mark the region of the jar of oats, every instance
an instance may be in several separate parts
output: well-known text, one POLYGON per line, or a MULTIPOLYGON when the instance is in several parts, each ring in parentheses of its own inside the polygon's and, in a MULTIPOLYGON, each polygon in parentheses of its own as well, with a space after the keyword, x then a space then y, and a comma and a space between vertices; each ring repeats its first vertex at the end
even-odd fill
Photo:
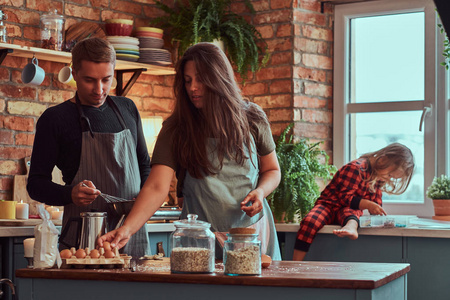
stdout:
POLYGON ((227 234, 228 238, 224 243, 223 254, 224 274, 232 276, 245 275, 261 275, 261 243, 258 239, 258 234, 256 234, 256 230, 251 228, 231 228, 227 234))
POLYGON ((214 272, 215 264, 215 237, 210 228, 211 224, 207 222, 197 220, 197 214, 189 214, 186 220, 175 221, 174 224, 176 228, 170 238, 171 243, 170 262, 171 272, 176 273, 210 273, 214 272))

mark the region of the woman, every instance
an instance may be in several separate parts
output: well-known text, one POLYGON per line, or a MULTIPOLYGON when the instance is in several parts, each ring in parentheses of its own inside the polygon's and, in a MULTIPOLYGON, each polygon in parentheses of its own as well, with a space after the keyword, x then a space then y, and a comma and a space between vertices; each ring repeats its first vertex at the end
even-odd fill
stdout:
MULTIPOLYGON (((224 53, 215 45, 208 43, 200 43, 189 48, 178 63, 174 86, 176 104, 173 113, 164 123, 157 140, 152 158, 152 168, 149 176, 138 196, 133 208, 121 228, 108 233, 99 239, 100 246, 105 241, 112 241, 112 245, 124 246, 132 234, 150 218, 167 197, 174 170, 179 181, 178 188, 184 199, 181 218, 184 219, 190 213, 198 214, 198 219, 211 223, 211 230, 216 233, 217 240, 222 246, 227 231, 233 227, 255 227, 262 242, 262 251, 277 261, 281 258, 271 211, 265 198, 276 188, 280 180, 280 171, 275 151, 275 146, 266 115, 258 106, 243 99, 235 79, 233 70, 224 53)), ((216 255, 220 256, 222 251, 216 249, 216 255)))

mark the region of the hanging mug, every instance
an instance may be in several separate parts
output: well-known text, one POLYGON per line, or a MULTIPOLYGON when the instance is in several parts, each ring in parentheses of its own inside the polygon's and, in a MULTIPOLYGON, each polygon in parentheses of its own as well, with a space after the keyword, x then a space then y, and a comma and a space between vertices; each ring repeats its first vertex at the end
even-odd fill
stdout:
POLYGON ((38 61, 36 57, 32 57, 32 62, 27 64, 23 69, 21 78, 23 83, 28 84, 40 85, 43 81, 45 78, 45 72, 42 68, 38 66, 38 61))
POLYGON ((71 85, 69 86, 76 87, 76 83, 73 77, 72 72, 72 64, 68 65, 70 66, 65 66, 59 71, 58 75, 58 79, 61 83, 71 85))

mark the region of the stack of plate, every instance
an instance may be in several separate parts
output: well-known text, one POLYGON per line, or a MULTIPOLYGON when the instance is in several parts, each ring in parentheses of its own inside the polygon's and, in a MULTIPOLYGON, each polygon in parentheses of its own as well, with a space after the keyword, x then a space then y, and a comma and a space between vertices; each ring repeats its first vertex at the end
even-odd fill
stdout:
POLYGON ((125 36, 106 36, 107 40, 111 43, 116 51, 116 55, 117 59, 129 61, 138 61, 140 56, 139 49, 139 42, 138 38, 125 36))
POLYGON ((164 49, 150 48, 140 48, 140 55, 139 62, 165 66, 172 64, 171 57, 171 55, 169 51, 164 49))
POLYGON ((171 64, 170 52, 160 48, 162 48, 164 44, 163 35, 163 30, 158 28, 150 27, 138 27, 136 30, 136 36, 139 38, 140 56, 139 62, 159 65, 166 66, 171 64))

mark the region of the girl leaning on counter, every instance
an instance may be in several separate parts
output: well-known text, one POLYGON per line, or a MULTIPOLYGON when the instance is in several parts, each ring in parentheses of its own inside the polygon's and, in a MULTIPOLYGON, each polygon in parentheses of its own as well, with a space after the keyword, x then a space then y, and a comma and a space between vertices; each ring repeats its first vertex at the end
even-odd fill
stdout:
MULTIPOLYGON (((275 260, 281 259, 272 213, 265 198, 276 188, 280 180, 280 170, 275 151, 275 147, 269 123, 265 114, 257 105, 243 99, 235 79, 232 67, 222 50, 210 43, 200 43, 189 48, 177 64, 174 88, 176 100, 175 109, 165 122, 157 140, 151 163, 151 172, 123 226, 101 237, 98 241, 101 247, 104 241, 123 247, 134 233, 149 219, 162 204, 167 195, 174 172, 176 173, 183 198, 182 220, 190 213, 198 214, 198 219, 211 223, 211 230, 215 233, 217 243, 222 246, 229 228, 238 227, 251 227, 256 229, 262 244, 262 253, 269 255, 275 260)), ((222 251, 216 251, 216 255, 221 255, 222 251)))

